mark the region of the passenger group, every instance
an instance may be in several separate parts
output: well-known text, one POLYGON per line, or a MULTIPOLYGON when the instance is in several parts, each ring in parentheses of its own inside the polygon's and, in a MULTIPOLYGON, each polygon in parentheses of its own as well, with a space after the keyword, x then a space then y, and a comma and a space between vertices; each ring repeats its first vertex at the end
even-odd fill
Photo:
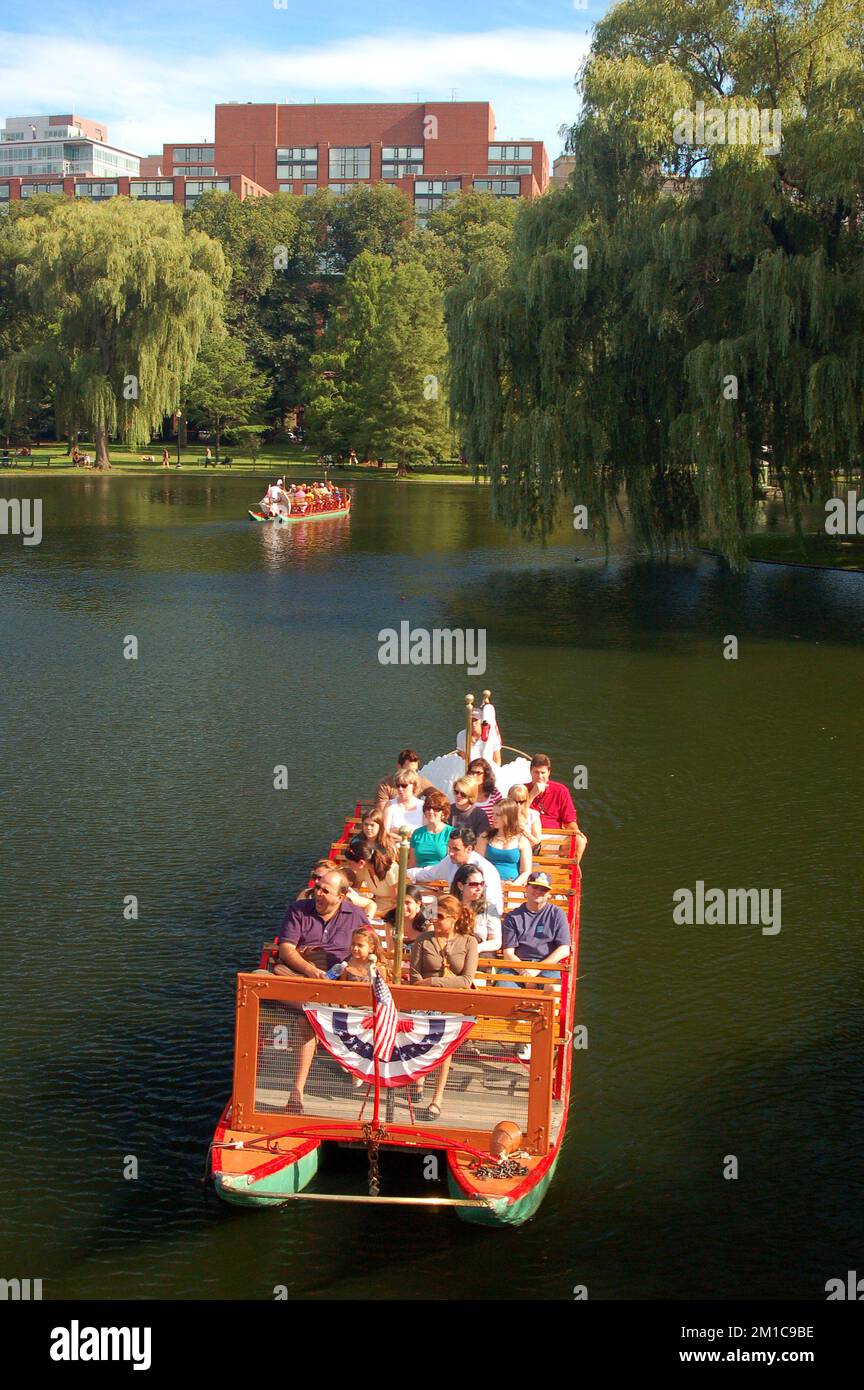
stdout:
POLYGON ((286 516, 296 513, 303 515, 311 511, 338 510, 347 506, 348 494, 328 481, 308 484, 299 483, 286 489, 282 477, 273 484, 269 485, 258 506, 265 517, 286 516))
MULTIPOLYGON (((383 935, 392 958, 398 877, 397 842, 403 826, 410 830, 409 881, 404 904, 403 937, 410 983, 464 989, 487 983, 476 974, 480 956, 493 953, 501 962, 530 962, 530 969, 509 969, 502 963, 494 981, 499 988, 551 988, 558 972, 550 969, 570 954, 570 931, 564 911, 553 900, 550 874, 533 866, 543 831, 559 831, 575 837, 577 863, 588 845, 567 787, 551 780, 551 760, 543 753, 530 759, 531 781, 501 796, 493 765, 483 757, 471 758, 466 774, 453 782, 453 803, 419 773, 420 756, 412 747, 400 751, 395 771, 379 780, 372 805, 346 847, 344 867, 324 858, 313 866, 309 886, 287 909, 279 935, 275 974, 369 982, 373 966, 387 974, 378 958, 383 935), (524 887, 524 901, 505 913, 503 886, 524 887), (448 886, 437 898, 421 885, 440 881, 448 886)), ((315 1034, 301 1015, 298 1056, 290 1090, 288 1113, 302 1115, 304 1089, 316 1048, 315 1034)), ((439 1113, 450 1066, 442 1064, 425 1118, 434 1119, 439 1113)))

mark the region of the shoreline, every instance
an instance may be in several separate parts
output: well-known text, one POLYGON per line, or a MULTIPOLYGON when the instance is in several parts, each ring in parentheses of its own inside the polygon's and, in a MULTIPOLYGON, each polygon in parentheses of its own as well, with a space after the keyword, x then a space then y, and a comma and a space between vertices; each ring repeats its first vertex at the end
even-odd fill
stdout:
MULTIPOLYGON (((53 477, 76 478, 146 477, 155 478, 188 474, 221 478, 235 476, 268 479, 279 474, 290 474, 299 479, 316 478, 325 474, 324 466, 315 461, 308 464, 276 461, 271 465, 256 463, 234 463, 230 467, 184 463, 178 468, 175 462, 168 466, 114 462, 109 470, 77 468, 65 462, 49 466, 22 460, 18 466, 0 468, 0 479, 23 477, 49 478, 53 477)), ((359 477, 395 482, 471 485, 484 486, 485 479, 476 480, 471 473, 420 472, 398 477, 392 468, 382 470, 336 467, 326 469, 326 476, 346 482, 359 477)))

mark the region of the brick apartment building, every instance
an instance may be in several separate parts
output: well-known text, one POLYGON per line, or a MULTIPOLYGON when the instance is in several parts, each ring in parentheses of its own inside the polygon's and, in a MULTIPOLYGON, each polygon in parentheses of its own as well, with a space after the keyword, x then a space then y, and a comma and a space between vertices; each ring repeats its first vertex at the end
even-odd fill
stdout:
MULTIPOLYGON (((127 156, 136 166, 115 171, 112 177, 95 179, 55 160, 51 166, 26 172, 10 159, 8 179, 3 177, 2 157, 9 134, 0 131, 0 203, 46 191, 100 199, 121 195, 193 205, 204 191, 234 191, 240 198, 282 192, 305 197, 324 187, 339 195, 356 185, 386 182, 405 191, 421 223, 448 198, 466 188, 493 193, 495 197, 534 199, 549 185, 549 160, 542 142, 527 138, 497 138, 494 110, 485 102, 440 102, 409 104, 268 104, 231 102, 215 106, 215 141, 193 144, 165 143, 161 155, 127 156)), ((26 128, 28 118, 12 118, 16 130, 26 128)), ((76 117, 50 117, 48 122, 79 121, 76 117)), ((98 126, 101 140, 107 139, 107 129, 98 126)))
POLYGON ((240 169, 266 189, 307 196, 323 186, 341 194, 356 183, 388 182, 405 190, 420 217, 440 206, 447 194, 471 187, 503 197, 533 198, 544 191, 549 181, 548 157, 542 142, 533 139, 497 138, 494 112, 489 102, 437 102, 416 104, 223 104, 215 106, 215 166, 240 169))

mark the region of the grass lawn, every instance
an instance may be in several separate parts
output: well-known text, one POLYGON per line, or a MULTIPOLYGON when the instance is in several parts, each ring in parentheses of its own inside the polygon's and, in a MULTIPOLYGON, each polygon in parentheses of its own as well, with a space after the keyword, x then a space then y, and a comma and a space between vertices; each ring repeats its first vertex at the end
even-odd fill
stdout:
POLYGON ((834 537, 821 532, 802 536, 772 533, 750 536, 745 543, 745 552, 748 559, 790 564, 801 564, 855 571, 864 571, 864 538, 834 537))
MULTIPOLYGON (((206 445, 194 444, 180 452, 181 471, 213 475, 241 472, 268 477, 282 474, 298 481, 321 475, 323 471, 313 450, 304 453, 302 446, 286 444, 264 445, 255 460, 247 453, 224 445, 220 453, 233 460, 230 469, 223 464, 205 466, 203 462, 206 445)), ((73 467, 65 451, 65 442, 43 445, 33 451, 32 458, 18 459, 12 467, 0 467, 0 475, 31 475, 53 476, 55 472, 70 476, 80 476, 85 470, 73 467), (39 455, 52 458, 50 467, 39 467, 39 455)), ((168 472, 161 465, 162 444, 143 449, 130 449, 126 446, 111 445, 111 474, 148 476, 168 472), (152 454, 156 463, 142 462, 142 454, 152 454)), ((473 483, 473 476, 455 461, 437 469, 419 470, 399 482, 423 482, 473 483)), ((330 476, 346 480, 357 476, 385 478, 394 482, 395 462, 387 461, 384 468, 334 466, 327 469, 330 476)), ((168 446, 171 470, 177 472, 177 444, 168 446)), ((80 452, 95 455, 95 445, 82 440, 78 442, 80 452)))

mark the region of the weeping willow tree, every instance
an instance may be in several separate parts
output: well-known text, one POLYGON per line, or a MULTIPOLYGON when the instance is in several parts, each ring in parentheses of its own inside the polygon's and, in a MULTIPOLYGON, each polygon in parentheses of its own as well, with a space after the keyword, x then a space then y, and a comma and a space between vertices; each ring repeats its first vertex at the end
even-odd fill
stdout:
POLYGON ((567 139, 576 165, 568 185, 525 207, 516 225, 509 270, 483 263, 447 296, 452 405, 470 458, 488 469, 497 515, 529 533, 545 534, 565 499, 585 507, 601 534, 624 497, 639 541, 659 554, 705 535, 738 564, 765 462, 779 474, 797 523, 804 498, 830 492, 839 474, 860 477, 864 447, 864 15, 860 0, 735 4, 725 0, 623 0, 600 24, 579 82, 584 106, 567 139))
POLYGON ((24 306, 47 321, 51 328, 24 350, 11 353, 0 367, 0 389, 6 411, 13 416, 18 402, 32 397, 35 383, 52 388, 58 422, 79 421, 94 431, 97 464, 109 466, 108 437, 121 434, 133 447, 148 444, 152 433, 178 406, 182 385, 191 373, 204 334, 220 321, 223 291, 229 277, 221 248, 200 231, 184 231, 181 210, 122 198, 95 205, 83 199, 51 206, 41 215, 19 219, 15 225, 16 289, 24 306))

